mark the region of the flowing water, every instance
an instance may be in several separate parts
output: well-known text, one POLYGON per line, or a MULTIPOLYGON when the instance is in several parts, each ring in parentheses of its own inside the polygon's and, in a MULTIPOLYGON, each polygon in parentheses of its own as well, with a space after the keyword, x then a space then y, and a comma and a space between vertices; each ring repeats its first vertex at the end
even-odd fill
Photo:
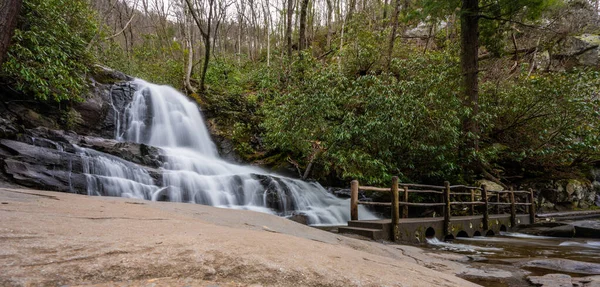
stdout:
POLYGON ((446 242, 441 242, 435 239, 427 241, 431 248, 455 252, 470 255, 479 255, 489 259, 507 259, 530 258, 558 258, 595 263, 600 263, 600 239, 566 238, 547 237, 530 235, 519 233, 501 232, 500 235, 489 237, 458 238, 450 243, 446 242))
MULTIPOLYGON (((211 140, 197 105, 171 87, 151 84, 137 78, 133 83, 137 88, 132 101, 123 115, 117 114, 115 136, 117 140, 145 144, 161 148, 163 163, 162 167, 153 174, 146 169, 124 160, 89 149, 80 148, 80 154, 85 157, 84 168, 88 182, 88 194, 95 195, 121 196, 151 200, 162 200, 195 203, 227 208, 252 210, 286 216, 298 214, 306 217, 310 225, 344 225, 349 219, 349 200, 340 199, 330 194, 318 183, 302 181, 268 173, 256 167, 238 165, 227 162, 220 158, 215 145, 211 140), (159 178, 160 184, 156 184, 154 177, 159 178)), ((376 219, 373 214, 361 207, 361 219, 376 219)))
POLYGON ((514 275, 509 278, 500 278, 486 277, 484 271, 481 277, 465 276, 466 279, 484 286, 531 286, 526 276, 539 276, 554 273, 562 273, 577 277, 587 276, 578 273, 571 267, 565 267, 563 271, 526 267, 519 267, 525 263, 535 260, 567 259, 586 263, 600 263, 600 238, 564 238, 537 236, 513 232, 501 232, 496 236, 486 237, 480 236, 469 238, 457 238, 451 242, 442 242, 436 239, 429 239, 425 248, 428 249, 446 251, 465 255, 472 260, 473 268, 484 270, 506 270, 514 275))

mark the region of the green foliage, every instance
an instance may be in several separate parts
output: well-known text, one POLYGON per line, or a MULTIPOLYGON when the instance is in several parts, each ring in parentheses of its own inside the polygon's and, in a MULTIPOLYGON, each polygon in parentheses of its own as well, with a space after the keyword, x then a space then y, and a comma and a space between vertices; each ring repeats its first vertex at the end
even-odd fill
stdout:
POLYGON ((371 74, 356 78, 346 76, 328 68, 309 70, 304 75, 304 80, 299 82, 286 93, 279 94, 263 106, 265 135, 265 140, 269 148, 278 149, 305 166, 310 155, 315 153, 314 143, 321 144, 323 151, 317 160, 321 170, 314 176, 321 179, 331 172, 344 179, 355 178, 368 183, 385 183, 393 175, 401 174, 408 178, 424 178, 439 179, 456 171, 455 158, 459 132, 459 103, 456 96, 456 63, 453 58, 441 53, 428 56, 398 61, 393 64, 395 76, 389 75, 376 76, 371 74))
POLYGON ((89 72, 89 65, 94 62, 92 56, 86 51, 86 46, 94 36, 97 30, 93 17, 94 13, 89 9, 86 1, 78 0, 71 1, 65 0, 24 0, 18 27, 15 32, 6 63, 2 66, 2 74, 11 80, 11 85, 21 92, 34 95, 37 99, 61 101, 66 100, 81 100, 81 96, 86 90, 87 73, 89 72))
POLYGON ((560 173, 571 173, 576 171, 574 167, 593 163, 600 160, 600 135, 597 130, 600 125, 600 100, 598 96, 600 91, 600 72, 592 70, 575 70, 570 72, 531 75, 528 79, 525 73, 515 82, 506 83, 500 87, 488 85, 484 86, 481 98, 482 112, 487 146, 483 151, 484 158, 498 167, 514 167, 504 172, 513 174, 521 172, 536 176, 556 176, 560 173))
POLYGON ((177 41, 165 41, 160 39, 155 35, 145 34, 140 36, 143 40, 143 44, 134 46, 129 52, 121 48, 117 43, 112 40, 106 40, 96 44, 96 56, 101 63, 124 73, 156 83, 169 85, 179 89, 183 89, 184 70, 184 57, 187 52, 181 46, 177 41), (164 55, 170 55, 168 58, 164 55))

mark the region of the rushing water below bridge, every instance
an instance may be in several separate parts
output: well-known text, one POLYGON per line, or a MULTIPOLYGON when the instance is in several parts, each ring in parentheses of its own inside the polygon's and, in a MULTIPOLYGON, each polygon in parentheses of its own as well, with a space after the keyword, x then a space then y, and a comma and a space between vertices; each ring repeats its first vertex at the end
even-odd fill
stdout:
MULTIPOLYGON (((590 263, 600 263, 600 238, 564 238, 537 236, 513 232, 502 232, 498 235, 489 237, 457 238, 451 242, 442 242, 436 239, 428 240, 427 249, 439 250, 466 255, 471 258, 472 262, 478 264, 476 268, 489 268, 493 269, 507 267, 513 268, 513 279, 512 283, 507 283, 507 279, 471 278, 466 279, 485 286, 527 286, 529 282, 521 275, 516 274, 514 270, 521 268, 526 276, 553 274, 557 273, 570 275, 574 277, 588 276, 593 274, 578 273, 576 266, 562 266, 565 270, 539 268, 519 267, 534 260, 560 260, 564 259, 577 261, 583 264, 590 263)), ((600 217, 594 220, 600 221, 600 217)))

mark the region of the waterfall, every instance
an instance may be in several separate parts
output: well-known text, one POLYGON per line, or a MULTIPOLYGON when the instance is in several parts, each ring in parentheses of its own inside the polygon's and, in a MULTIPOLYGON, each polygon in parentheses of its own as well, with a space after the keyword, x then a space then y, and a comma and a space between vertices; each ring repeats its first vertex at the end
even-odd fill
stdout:
MULTIPOLYGON (((172 87, 155 85, 136 78, 132 83, 137 87, 132 100, 126 108, 125 114, 118 118, 116 136, 117 140, 150 145, 161 148, 163 161, 162 167, 157 172, 156 181, 145 169, 127 161, 88 149, 81 149, 80 153, 85 156, 84 168, 88 181, 88 195, 99 195, 122 196, 152 200, 161 200, 194 203, 226 208, 250 210, 274 214, 281 216, 304 215, 310 225, 344 225, 349 219, 349 200, 340 199, 330 194, 318 183, 306 182, 269 173, 257 167, 237 165, 221 159, 205 125, 197 105, 172 87)), ((362 219, 376 219, 374 215, 361 206, 360 214, 362 219)))

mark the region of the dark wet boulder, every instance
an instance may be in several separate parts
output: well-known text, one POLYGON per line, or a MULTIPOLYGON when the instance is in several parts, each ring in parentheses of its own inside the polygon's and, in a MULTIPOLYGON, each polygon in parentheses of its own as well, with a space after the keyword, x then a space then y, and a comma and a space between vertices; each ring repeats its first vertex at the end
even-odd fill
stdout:
POLYGON ((600 238, 600 222, 596 221, 577 221, 570 224, 574 227, 575 235, 576 237, 589 238, 600 238))
POLYGON ((539 232, 539 235, 544 236, 556 237, 571 238, 575 236, 575 228, 571 225, 562 225, 564 226, 560 226, 544 229, 546 230, 541 230, 541 232, 539 232))
POLYGON ((301 224, 308 225, 309 223, 309 219, 307 215, 300 213, 294 213, 287 219, 289 219, 296 222, 301 224))
POLYGON ((161 152, 159 148, 142 144, 127 142, 121 142, 116 140, 93 137, 81 137, 80 146, 92 149, 118 157, 131 162, 151 167, 157 168, 162 165, 162 161, 161 152))
POLYGON ((573 237, 574 233, 574 227, 566 223, 556 222, 538 222, 538 223, 526 225, 520 225, 516 226, 516 231, 522 233, 539 236, 565 237, 573 237))
POLYGON ((8 140, 0 140, 0 169, 5 176, 13 182, 25 186, 39 189, 78 193, 86 193, 86 179, 83 170, 81 158, 77 155, 49 148, 30 145, 25 143, 8 140))
POLYGON ((575 274, 592 275, 600 275, 600 264, 596 263, 591 263, 565 259, 541 259, 525 262, 521 267, 549 270, 575 274))

